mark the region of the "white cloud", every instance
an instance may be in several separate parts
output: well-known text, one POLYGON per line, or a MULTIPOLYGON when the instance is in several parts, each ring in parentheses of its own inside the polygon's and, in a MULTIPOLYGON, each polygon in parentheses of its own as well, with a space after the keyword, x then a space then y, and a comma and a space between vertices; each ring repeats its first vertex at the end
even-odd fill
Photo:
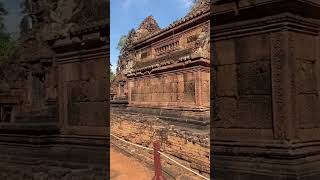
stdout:
POLYGON ((191 8, 192 4, 193 4, 193 0, 179 0, 179 1, 183 6, 183 7, 188 9, 191 8))
POLYGON ((132 0, 122 0, 122 4, 121 5, 123 9, 128 9, 132 3, 134 1, 132 0))
MULTIPOLYGON (((112 72, 115 73, 116 73, 117 65, 116 64, 112 64, 111 69, 112 72)), ((110 61, 110 63, 111 63, 111 62, 110 61)))
POLYGON ((122 8, 125 10, 129 9, 133 4, 139 4, 147 2, 149 0, 120 0, 122 1, 121 4, 122 8))

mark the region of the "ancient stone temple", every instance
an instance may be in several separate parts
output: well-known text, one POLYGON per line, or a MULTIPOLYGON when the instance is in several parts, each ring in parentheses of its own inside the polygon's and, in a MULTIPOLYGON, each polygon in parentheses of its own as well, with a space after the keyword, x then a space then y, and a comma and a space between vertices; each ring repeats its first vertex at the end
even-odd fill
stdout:
POLYGON ((0 107, 1 111, 0 128, 0 156, 2 160, 0 164, 0 179, 90 179, 105 179, 107 175, 107 116, 107 100, 106 96, 107 78, 107 67, 109 56, 109 23, 106 16, 109 6, 109 2, 104 0, 88 1, 59 0, 55 1, 39 0, 26 1, 27 17, 23 19, 22 24, 28 25, 23 29, 20 45, 17 49, 14 57, 0 65, 0 107))
POLYGON ((210 64, 210 47, 209 43, 210 11, 209 1, 203 1, 184 17, 169 25, 161 30, 153 16, 148 16, 140 25, 137 29, 132 29, 129 33, 125 44, 121 51, 121 54, 119 58, 117 75, 112 84, 114 103, 118 100, 127 100, 128 104, 128 109, 148 113, 160 114, 164 116, 183 116, 191 119, 208 123, 209 119, 210 85, 209 86, 210 76, 209 68, 210 64))
POLYGON ((319 144, 320 138, 319 130, 320 108, 319 88, 320 76, 319 62, 320 2, 312 0, 263 0, 259 1, 243 0, 231 1, 222 0, 213 2, 211 19, 214 23, 211 27, 212 51, 212 86, 215 91, 212 92, 212 107, 217 108, 211 112, 214 121, 211 125, 213 136, 211 145, 212 149, 213 170, 216 175, 215 179, 223 179, 254 180, 259 179, 288 180, 311 180, 320 178, 319 144))

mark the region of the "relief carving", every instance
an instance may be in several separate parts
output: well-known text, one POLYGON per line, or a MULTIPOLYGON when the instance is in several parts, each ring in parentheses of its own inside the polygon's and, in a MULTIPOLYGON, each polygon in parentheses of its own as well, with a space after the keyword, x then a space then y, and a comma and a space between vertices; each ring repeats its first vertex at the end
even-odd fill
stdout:
POLYGON ((275 139, 283 139, 286 137, 286 133, 284 129, 285 127, 285 104, 283 92, 284 90, 282 84, 282 80, 281 76, 282 70, 282 61, 283 61, 285 57, 284 47, 284 38, 282 32, 277 32, 279 33, 274 33, 271 38, 272 44, 271 62, 272 76, 273 106, 273 115, 274 135, 275 139))
POLYGON ((205 58, 210 58, 210 27, 208 22, 202 29, 202 30, 198 37, 192 50, 192 56, 199 56, 205 58))
POLYGON ((140 25, 138 29, 137 30, 137 37, 138 39, 143 38, 148 35, 153 33, 159 30, 160 30, 160 28, 158 24, 154 18, 152 17, 154 16, 148 16, 140 25))
MULTIPOLYGON (((209 19, 205 22, 199 21, 196 28, 190 28, 191 23, 193 23, 192 18, 199 17, 204 17, 208 15, 210 8, 208 0, 202 0, 197 4, 195 9, 184 17, 172 23, 166 28, 161 29, 153 17, 149 16, 143 21, 137 29, 133 29, 128 33, 126 42, 120 51, 118 63, 116 79, 113 83, 119 83, 121 79, 134 82, 139 84, 139 86, 129 87, 128 92, 129 92, 128 103, 133 102, 132 104, 136 105, 141 104, 141 105, 152 104, 156 106, 180 106, 178 107, 188 106, 188 108, 199 105, 207 107, 209 101, 198 99, 199 104, 195 104, 197 98, 204 96, 209 99, 208 92, 202 94, 196 95, 195 90, 200 89, 200 79, 195 80, 186 75, 187 79, 182 77, 178 80, 176 72, 180 73, 181 77, 187 69, 187 73, 192 74, 192 71, 202 71, 193 67, 197 66, 204 69, 209 69, 210 49, 210 44, 209 19), (144 78, 144 82, 135 78, 144 78), (185 105, 179 102, 187 102, 185 105), (149 79, 150 83, 145 82, 149 79), (186 37, 192 35, 191 37, 186 37)), ((119 92, 114 92, 116 99, 120 96, 119 92)), ((209 86, 207 83, 205 86, 209 86)))

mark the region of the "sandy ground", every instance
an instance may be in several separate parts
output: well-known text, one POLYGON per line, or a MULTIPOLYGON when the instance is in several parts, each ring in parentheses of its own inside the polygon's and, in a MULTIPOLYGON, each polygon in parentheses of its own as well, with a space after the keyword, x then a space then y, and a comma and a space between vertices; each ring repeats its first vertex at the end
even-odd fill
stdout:
POLYGON ((154 174, 153 170, 152 170, 148 168, 142 163, 141 163, 136 159, 127 156, 118 151, 111 146, 110 149, 110 178, 113 180, 150 180, 153 178, 154 174))

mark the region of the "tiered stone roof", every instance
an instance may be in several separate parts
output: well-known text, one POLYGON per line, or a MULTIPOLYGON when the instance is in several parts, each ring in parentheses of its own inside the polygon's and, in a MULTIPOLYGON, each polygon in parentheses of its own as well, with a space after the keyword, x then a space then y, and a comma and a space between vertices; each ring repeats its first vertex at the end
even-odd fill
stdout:
POLYGON ((142 36, 142 37, 137 39, 136 43, 139 43, 151 38, 155 36, 170 30, 193 19, 200 16, 210 12, 210 0, 201 0, 199 4, 192 9, 186 16, 174 22, 167 27, 162 29, 160 29, 151 33, 146 36, 142 36))
POLYGON ((148 16, 140 25, 138 29, 136 31, 137 38, 144 37, 150 34, 152 34, 160 30, 161 30, 158 24, 154 18, 152 17, 154 16, 148 16))
MULTIPOLYGON (((152 16, 149 16, 142 22, 137 30, 131 30, 129 34, 126 42, 124 46, 121 51, 120 59, 121 59, 127 62, 130 59, 128 55, 130 52, 134 51, 135 47, 140 45, 151 39, 162 36, 170 32, 172 29, 183 26, 196 20, 200 18, 206 17, 210 15, 210 0, 199 0, 195 5, 189 13, 184 17, 174 22, 167 27, 162 29, 159 27, 156 21, 152 16)), ((202 59, 196 58, 191 60, 192 48, 190 49, 178 50, 167 54, 163 56, 152 59, 152 61, 135 61, 134 65, 130 71, 124 74, 129 76, 133 76, 154 71, 163 68, 171 66, 173 67, 182 65, 186 65, 190 63, 197 63, 198 61, 202 61, 202 59)))

